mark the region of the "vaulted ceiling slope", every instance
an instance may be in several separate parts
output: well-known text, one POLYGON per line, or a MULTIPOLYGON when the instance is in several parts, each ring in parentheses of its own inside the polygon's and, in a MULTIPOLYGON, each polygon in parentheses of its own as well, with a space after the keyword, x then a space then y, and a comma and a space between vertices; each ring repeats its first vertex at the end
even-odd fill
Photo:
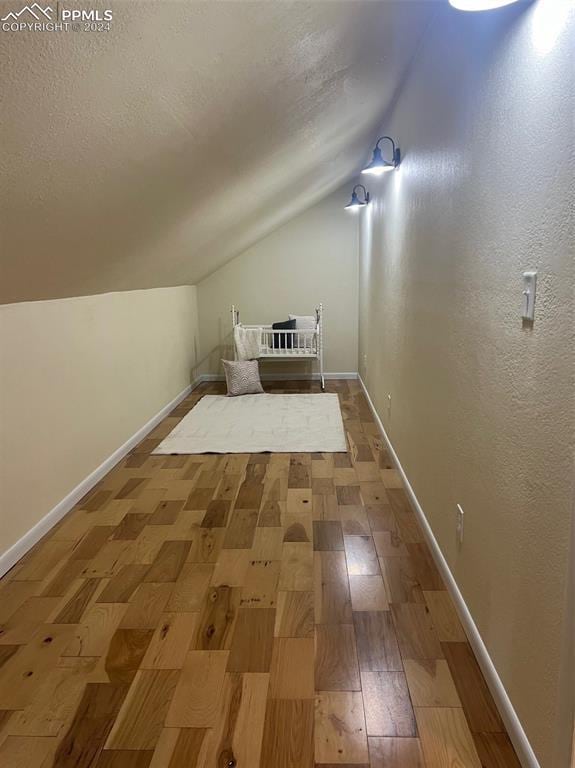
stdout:
MULTIPOLYGON (((181 284, 193 284, 347 180, 366 159, 379 124, 424 29, 433 2, 353 0, 349 2, 272 0, 251 1, 159 2, 112 2, 113 18, 110 31, 0 32, 1 104, 1 303, 181 284)), ((2 2, 2 14, 23 7, 17 1, 2 2)))

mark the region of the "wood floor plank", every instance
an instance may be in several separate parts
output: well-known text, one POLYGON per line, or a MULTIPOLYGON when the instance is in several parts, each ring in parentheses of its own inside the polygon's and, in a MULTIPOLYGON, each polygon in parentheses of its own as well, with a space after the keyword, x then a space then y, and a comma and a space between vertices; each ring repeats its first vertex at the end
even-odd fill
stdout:
POLYGON ((199 768, 202 751, 208 731, 204 729, 182 728, 184 729, 164 729, 161 735, 149 768, 199 768), (167 738, 163 735, 167 734, 167 738))
POLYGON ((54 623, 59 624, 78 624, 100 584, 100 579, 87 579, 79 582, 73 595, 54 619, 54 623))
POLYGON ((425 768, 420 742, 418 738, 370 737, 368 740, 369 748, 370 764, 371 768, 425 768))
POLYGON ((444 768, 449 765, 455 768, 482 768, 463 710, 456 708, 422 708, 416 707, 415 711, 418 729, 425 761, 426 768, 444 768))
POLYGON ((313 539, 315 551, 342 551, 344 548, 343 536, 341 523, 336 520, 328 520, 324 521, 314 521, 313 526, 313 539))
MULTIPOLYGON (((30 597, 15 611, 8 621, 0 625, 0 645, 23 645, 30 641, 43 623, 52 621, 51 616, 58 612, 62 602, 58 597, 30 597)), ((75 582, 74 591, 78 589, 82 582, 75 582)))
POLYGON ((202 751, 199 764, 206 768, 210 766, 249 765, 258 766, 261 750, 269 675, 261 673, 226 673, 221 709, 216 726, 207 732, 205 747, 202 751))
POLYGON ((232 514, 231 519, 225 533, 223 544, 223 549, 251 549, 254 539, 259 513, 259 507, 251 509, 236 508, 232 514))
POLYGON ((353 625, 316 625, 315 687, 317 691, 356 691, 361 690, 354 631, 353 625))
POLYGON ((424 596, 426 604, 430 612, 434 626, 440 641, 445 642, 466 642, 467 638, 464 630, 460 622, 450 596, 446 591, 424 591, 424 596))
POLYGON ((226 668, 228 662, 229 652, 225 651, 190 651, 187 655, 174 695, 165 720, 166 727, 197 728, 207 728, 216 726, 221 709, 226 668))
POLYGON ((277 588, 280 572, 280 561, 262 560, 253 560, 249 562, 241 595, 241 607, 250 607, 275 608, 277 603, 277 588))
POLYGON ((185 502, 182 500, 162 500, 156 507, 153 513, 148 516, 148 525, 169 525, 174 523, 183 507, 185 502))
POLYGON ((369 760, 362 695, 356 692, 322 692, 317 694, 315 702, 315 760, 317 764, 341 763, 345 762, 351 764, 361 763, 366 764, 369 760))
POLYGON ((209 563, 185 563, 182 567, 166 605, 166 612, 192 612, 199 611, 204 602, 214 571, 214 565, 209 563))
POLYGON ((149 517, 146 513, 127 513, 122 519, 120 523, 116 528, 111 538, 117 540, 135 540, 148 523, 149 517))
POLYGON ((462 707, 461 702, 457 693, 447 662, 443 660, 413 660, 405 659, 404 664, 409 690, 414 706, 429 707, 462 707))
POLYGON ((311 543, 298 543, 288 542, 283 545, 278 589, 285 591, 312 591, 314 578, 313 569, 314 558, 313 547, 311 543))
MULTIPOLYGON (((23 561, 15 566, 12 576, 16 581, 42 581, 48 579, 52 572, 59 569, 62 560, 70 554, 75 542, 53 540, 47 539, 31 552, 26 557, 23 561)), ((75 557, 72 559, 86 559, 88 558, 75 557)))
POLYGON ((168 582, 175 582, 177 579, 186 561, 191 545, 189 541, 166 541, 162 545, 158 554, 144 577, 144 581, 153 583, 168 582))
POLYGON ((33 638, 29 642, 14 653, 11 646, 6 646, 4 661, 0 669, 0 710, 13 710, 24 709, 37 693, 49 673, 53 669, 71 637, 74 628, 70 625, 60 625, 46 624, 39 627, 33 638))
POLYGON ((201 526, 205 528, 225 528, 227 524, 231 507, 231 500, 221 499, 213 499, 208 505, 201 526))
POLYGON ((246 577, 252 554, 252 550, 240 549, 222 549, 215 565, 211 581, 211 586, 243 587, 245 583, 246 577))
POLYGON ((163 669, 172 670, 182 668, 186 659, 188 650, 193 641, 198 621, 199 615, 194 613, 176 613, 164 613, 151 640, 141 664, 141 669, 163 669))
POLYGON ((80 624, 74 630, 72 637, 63 654, 65 656, 96 657, 105 657, 107 653, 113 635, 124 616, 127 609, 126 603, 99 603, 95 602, 85 613, 80 624))
POLYGON ((275 638, 270 671, 270 680, 269 697, 273 699, 303 699, 314 698, 314 638, 275 638))
POLYGON ((255 532, 253 545, 250 553, 252 558, 256 560, 274 560, 281 561, 283 545, 283 528, 279 526, 278 527, 266 526, 264 527, 257 527, 255 532))
POLYGON ((141 564, 130 564, 122 567, 118 573, 111 579, 101 593, 97 596, 97 602, 122 603, 128 602, 143 580, 149 566, 141 564))
POLYGON ((389 606, 382 575, 356 575, 349 578, 352 607, 354 611, 372 611, 387 610, 389 606))
POLYGON ((12 768, 47 768, 53 764, 54 754, 57 747, 57 738, 38 738, 14 736, 8 736, 0 745, 0 765, 12 768))
POLYGON ((191 545, 186 562, 201 563, 217 563, 219 553, 222 547, 225 530, 217 528, 205 528, 199 526, 190 531, 189 537, 191 545))
POLYGON ((401 654, 404 659, 439 659, 444 657, 443 651, 432 622, 430 613, 426 606, 418 603, 392 604, 392 611, 401 654))
POLYGON ((430 551, 426 543, 407 543, 406 545, 413 565, 416 577, 423 590, 435 590, 440 591, 446 588, 436 566, 430 551))
POLYGON ((388 611, 362 611, 353 613, 354 625, 359 663, 361 671, 403 671, 403 666, 396 634, 392 618, 388 611))
POLYGON ((239 611, 231 645, 227 671, 234 672, 269 672, 270 669, 274 638, 275 608, 252 607, 246 608, 242 607, 239 611))
POLYGON ((520 768, 520 764, 509 737, 506 733, 473 733, 474 742, 483 768, 520 768))
POLYGON ((72 723, 66 735, 58 747, 55 758, 54 763, 59 768, 91 768, 96 762, 100 755, 110 731, 119 712, 128 690, 128 685, 123 685, 88 683, 72 723))
POLYGON ((241 589, 223 585, 209 588, 199 617, 197 631, 194 641, 195 650, 230 650, 232 638, 240 606, 241 594, 241 589))
POLYGON ((329 581, 318 580, 320 573, 316 570, 315 575, 316 579, 315 590, 315 624, 351 624, 353 620, 352 613, 351 597, 347 580, 329 581))
POLYGON ((373 531, 373 537, 377 553, 380 558, 385 557, 391 557, 398 556, 409 557, 409 551, 398 533, 392 530, 373 531))
POLYGON ((111 749, 142 750, 154 750, 159 737, 180 675, 178 670, 138 670, 106 742, 106 748, 111 749))
POLYGON ((279 591, 278 596, 274 636, 279 637, 314 637, 314 592, 295 592, 279 591))
POLYGON ((146 751, 120 750, 103 750, 100 754, 97 762, 94 768, 149 768, 154 753, 150 750, 146 751))
MULTIPOLYGON (((328 381, 328 390, 339 395, 349 452, 308 454, 150 455, 157 445, 206 393, 222 394, 226 386, 219 382, 203 383, 160 424, 0 581, 0 764, 16 768, 355 768, 518 768, 517 760, 405 492, 358 381, 328 381)), ((273 393, 320 392, 319 382, 276 381, 265 388, 273 393)))
POLYGON ((165 608, 173 589, 173 582, 163 583, 141 583, 130 599, 127 610, 121 622, 121 628, 155 628, 165 608))
POLYGON ((105 670, 111 683, 128 685, 132 682, 146 652, 155 630, 138 628, 118 628, 112 637, 105 661, 105 670))
POLYGON ((298 700, 285 700, 269 699, 267 705, 260 764, 260 768, 267 768, 272 765, 276 768, 314 768, 314 699, 298 700))
POLYGON ((442 643, 442 647, 471 729, 475 733, 483 733, 504 732, 504 727, 490 692, 482 675, 478 664, 468 643, 442 643))
POLYGON ((361 680, 367 732, 369 736, 411 737, 417 736, 417 731, 414 714, 405 675, 401 672, 362 672, 361 680))
POLYGON ((409 556, 386 556, 380 558, 380 562, 388 597, 390 603, 424 602, 424 597, 423 592, 415 575, 415 571, 409 556))
POLYGON ((371 536, 345 536, 344 540, 348 572, 350 576, 361 575, 380 575, 380 570, 379 563, 373 540, 371 536))
POLYGON ((345 553, 337 551, 314 552, 314 567, 319 573, 316 583, 331 581, 339 581, 348 582, 348 574, 345 553))

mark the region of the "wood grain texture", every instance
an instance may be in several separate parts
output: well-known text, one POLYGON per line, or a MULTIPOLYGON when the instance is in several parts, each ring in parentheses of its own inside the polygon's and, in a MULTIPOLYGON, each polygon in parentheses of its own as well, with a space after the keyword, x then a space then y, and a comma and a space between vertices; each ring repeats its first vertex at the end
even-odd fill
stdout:
POLYGON ((448 766, 455 768, 482 768, 463 710, 454 708, 416 708, 415 712, 426 768, 444 768, 448 766))
POLYGON ((315 705, 315 757, 317 763, 365 763, 369 760, 362 693, 346 692, 321 692, 316 696, 315 705))
POLYGON ((230 650, 230 655, 228 663, 228 671, 241 672, 269 672, 270 668, 273 646, 273 638, 275 622, 275 608, 250 608, 241 607, 239 611, 230 650))
POLYGON ((353 616, 359 663, 361 671, 403 671, 403 666, 391 613, 385 611, 371 612, 355 612, 353 616))
POLYGON ((276 618, 274 633, 276 637, 314 637, 314 592, 293 592, 279 591, 278 596, 276 618))
POLYGON ((352 625, 334 624, 332 625, 316 625, 315 688, 319 691, 357 691, 361 689, 354 630, 352 625))
POLYGON ((179 672, 174 670, 138 670, 105 745, 110 749, 145 750, 154 749, 162 729, 179 677, 179 672))
POLYGON ((504 727, 489 690, 482 675, 478 664, 468 643, 443 643, 442 647, 459 695, 463 705, 471 730, 476 733, 504 732, 504 727))
POLYGON ((369 747, 370 764, 371 768, 425 768, 420 742, 418 738, 369 737, 368 741, 369 747))
POLYGON ((417 736, 417 731, 407 683, 403 672, 363 672, 361 677, 367 732, 369 736, 412 737, 417 736))
POLYGON ((274 768, 314 768, 314 699, 300 700, 268 700, 266 712, 260 766, 274 766, 274 768))
MULTIPOLYGON (((327 388, 339 396, 349 452, 332 454, 151 455, 159 443, 204 394, 221 393, 221 383, 204 384, 190 395, 125 458, 35 547, 0 582, 0 765, 12 768, 288 768, 470 768, 518 768, 517 759, 436 568, 357 381, 330 381, 327 388)), ((317 382, 276 382, 266 387, 273 392, 318 392, 317 382)))
POLYGON ((199 728, 207 728, 215 726, 219 716, 225 673, 229 655, 228 651, 190 651, 187 656, 181 673, 178 677, 177 687, 165 720, 166 727, 199 728))

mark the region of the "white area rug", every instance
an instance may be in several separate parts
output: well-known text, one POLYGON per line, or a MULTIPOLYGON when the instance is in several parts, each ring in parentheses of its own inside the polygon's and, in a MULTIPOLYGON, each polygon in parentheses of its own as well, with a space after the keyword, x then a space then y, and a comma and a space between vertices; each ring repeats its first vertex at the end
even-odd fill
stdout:
POLYGON ((259 394, 234 397, 205 395, 152 453, 157 454, 240 453, 275 452, 345 452, 347 448, 338 398, 337 394, 259 394))

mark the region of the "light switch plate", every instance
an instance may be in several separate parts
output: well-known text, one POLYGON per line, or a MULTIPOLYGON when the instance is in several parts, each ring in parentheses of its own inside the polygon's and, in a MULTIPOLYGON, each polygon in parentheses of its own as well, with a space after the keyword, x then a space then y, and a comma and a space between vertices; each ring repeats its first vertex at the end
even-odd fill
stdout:
POLYGON ((523 273, 523 293, 522 316, 525 320, 534 321, 534 314, 536 294, 537 271, 527 271, 523 273))

